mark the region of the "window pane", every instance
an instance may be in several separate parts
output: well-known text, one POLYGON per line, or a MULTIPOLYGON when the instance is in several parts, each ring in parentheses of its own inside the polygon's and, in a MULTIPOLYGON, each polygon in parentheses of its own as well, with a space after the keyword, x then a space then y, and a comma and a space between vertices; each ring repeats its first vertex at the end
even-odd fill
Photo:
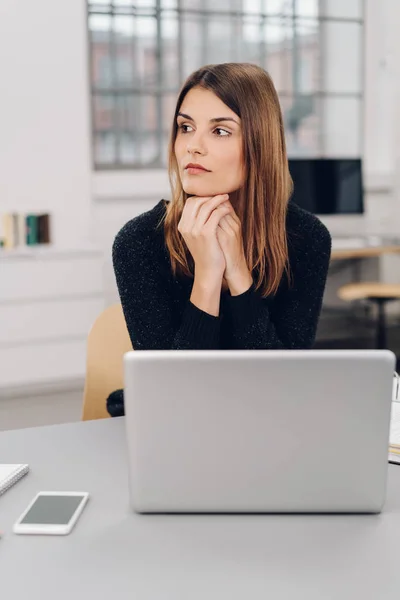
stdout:
POLYGON ((94 127, 96 131, 105 131, 112 130, 114 126, 114 99, 112 95, 95 95, 93 98, 93 115, 94 127))
POLYGON ((113 54, 113 63, 114 71, 113 75, 115 83, 115 87, 132 87, 134 84, 134 55, 133 36, 135 32, 134 25, 134 19, 130 16, 116 16, 113 20, 113 41, 114 45, 113 54))
POLYGON ((263 41, 263 26, 261 18, 259 18, 255 17, 244 17, 242 21, 242 40, 240 56, 239 60, 245 62, 253 62, 258 63, 262 62, 264 51, 262 43, 263 41))
POLYGON ((288 65, 288 52, 286 38, 286 33, 282 25, 281 19, 268 18, 264 26, 264 41, 265 53, 262 65, 270 74, 278 91, 291 89, 291 74, 288 65))
POLYGON ((319 155, 320 150, 319 145, 319 131, 320 121, 319 100, 314 96, 285 96, 281 98, 281 103, 285 127, 287 150, 289 156, 314 156, 319 155))
POLYGON ((215 63, 228 62, 232 60, 232 47, 231 47, 233 39, 232 28, 232 23, 230 17, 215 17, 206 24, 205 39, 205 63, 215 63))
POLYGON ((97 88, 109 88, 113 86, 111 52, 111 35, 112 19, 107 15, 91 15, 89 18, 89 24, 91 44, 91 72, 92 84, 97 88))
POLYGON ((322 16, 326 17, 343 18, 354 18, 361 19, 363 16, 363 0, 324 0, 321 8, 322 16))
POLYGON ((323 101, 322 113, 323 115, 323 120, 321 124, 322 132, 322 151, 324 155, 335 157, 359 157, 361 154, 360 139, 361 109, 361 101, 357 98, 326 97, 323 101))
POLYGON ((151 95, 143 95, 139 97, 139 102, 138 106, 139 110, 138 119, 138 123, 142 125, 144 131, 156 131, 158 127, 157 116, 157 98, 151 95))
POLYGON ((319 88, 319 39, 318 22, 311 20, 305 21, 295 20, 293 36, 291 40, 291 48, 293 75, 293 82, 295 93, 309 94, 315 91, 319 88))
POLYGON ((94 140, 94 161, 96 165, 101 165, 116 164, 116 135, 112 132, 101 132, 99 133, 95 133, 94 140))
POLYGON ((116 105, 116 124, 117 132, 116 143, 117 151, 116 162, 123 165, 130 164, 142 165, 147 164, 152 164, 154 160, 158 159, 159 153, 159 145, 157 127, 157 99, 153 96, 142 96, 138 94, 131 94, 129 95, 123 95, 118 98, 116 105))
POLYGON ((163 96, 163 128, 169 135, 172 125, 176 104, 177 94, 167 94, 163 96))
POLYGON ((264 4, 264 10, 266 14, 275 15, 293 16, 293 5, 292 1, 288 2, 288 0, 263 0, 264 4))
POLYGON ((143 166, 154 166, 158 165, 160 161, 159 144, 158 138, 155 133, 151 132, 143 132, 143 133, 140 139, 140 149, 141 157, 140 164, 143 166))
POLYGON ((134 133, 140 127, 139 120, 140 116, 140 112, 138 104, 138 94, 127 93, 122 95, 121 94, 119 107, 121 112, 119 116, 120 118, 120 129, 132 132, 134 133))
POLYGON ((183 68, 183 77, 186 78, 192 71, 207 63, 206 54, 206 46, 207 34, 206 23, 200 18, 192 19, 184 16, 182 20, 182 31, 183 47, 184 49, 182 58, 183 68))
POLYGON ((124 165, 133 164, 138 161, 139 155, 139 150, 138 143, 133 134, 129 131, 121 132, 119 139, 119 157, 120 163, 124 165))
POLYGON ((94 157, 98 165, 158 166, 166 162, 168 140, 178 91, 186 76, 204 64, 235 61, 259 63, 270 72, 279 94, 284 114, 288 151, 291 156, 330 154, 357 156, 360 151, 360 133, 362 81, 362 24, 353 20, 362 18, 362 0, 324 0, 320 5, 325 11, 322 21, 319 12, 319 0, 179 0, 88 0, 91 50, 91 78, 93 99, 94 157), (161 19, 158 29, 156 19, 161 19))
POLYGON ((162 56, 162 70, 161 68, 162 84, 163 88, 178 90, 181 83, 180 78, 179 64, 178 31, 178 19, 169 17, 162 20, 162 26, 161 30, 162 34, 162 46, 161 50, 162 56))
MULTIPOLYGON (((168 160, 169 140, 170 136, 168 131, 168 133, 164 133, 163 138, 162 148, 161 155, 161 160, 163 165, 167 165, 168 164, 168 160)), ((170 190, 166 190, 166 194, 168 195, 170 190)))
POLYGON ((129 129, 129 122, 130 120, 129 115, 130 97, 124 94, 115 97, 115 108, 114 117, 115 129, 120 133, 128 129, 129 129))
POLYGON ((243 10, 244 13, 249 13, 258 14, 263 12, 263 0, 242 0, 243 10))
POLYGON ((284 23, 280 20, 268 19, 265 28, 266 57, 265 66, 273 79, 278 91, 293 94, 311 94, 319 88, 319 45, 318 22, 311 20, 288 20, 284 23))
POLYGON ((214 11, 222 12, 226 12, 230 11, 234 9, 242 9, 241 5, 238 6, 238 0, 204 0, 200 3, 200 7, 203 11, 205 9, 211 13, 214 11))
POLYGON ((307 17, 316 18, 318 15, 319 4, 319 0, 296 0, 295 5, 295 14, 300 17, 307 17))
POLYGON ((325 22, 323 26, 323 46, 322 50, 323 68, 323 88, 325 92, 342 93, 359 93, 361 89, 362 66, 361 27, 358 23, 334 22, 325 22))
POLYGON ((124 7, 126 6, 131 7, 132 5, 138 8, 145 7, 143 8, 153 7, 155 6, 156 0, 113 0, 112 4, 117 7, 120 6, 124 7))
POLYGON ((103 6, 109 7, 110 3, 110 0, 88 0, 88 3, 92 10, 94 10, 98 7, 105 7, 103 6))
POLYGON ((135 32, 133 42, 135 60, 134 63, 134 72, 135 88, 154 89, 157 85, 157 70, 158 66, 157 59, 157 49, 156 45, 157 31, 156 22, 155 18, 137 17, 134 22, 135 32))
POLYGON ((159 149, 158 133, 162 133, 158 131, 158 97, 145 95, 138 98, 138 110, 137 114, 138 124, 138 137, 141 149, 140 163, 144 164, 152 164, 159 156, 159 149))
POLYGON ((188 9, 202 9, 202 8, 204 4, 204 0, 181 0, 181 7, 183 10, 188 9))

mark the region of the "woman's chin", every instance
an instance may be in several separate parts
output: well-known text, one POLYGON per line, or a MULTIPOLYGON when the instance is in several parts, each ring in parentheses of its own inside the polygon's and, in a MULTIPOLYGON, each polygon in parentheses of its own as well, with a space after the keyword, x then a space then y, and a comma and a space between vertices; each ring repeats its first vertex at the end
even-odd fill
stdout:
POLYGON ((216 190, 208 186, 205 186, 197 183, 189 183, 185 185, 184 184, 183 188, 185 192, 188 196, 211 197, 223 192, 216 191, 216 190))

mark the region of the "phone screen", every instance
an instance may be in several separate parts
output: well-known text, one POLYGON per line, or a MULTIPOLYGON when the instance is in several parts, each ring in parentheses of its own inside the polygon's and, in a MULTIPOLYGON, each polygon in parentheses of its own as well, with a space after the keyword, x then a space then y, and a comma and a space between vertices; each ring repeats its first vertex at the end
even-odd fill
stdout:
POLYGON ((64 525, 68 524, 82 500, 83 495, 70 495, 66 496, 60 495, 39 495, 34 503, 21 522, 21 524, 45 524, 64 525))

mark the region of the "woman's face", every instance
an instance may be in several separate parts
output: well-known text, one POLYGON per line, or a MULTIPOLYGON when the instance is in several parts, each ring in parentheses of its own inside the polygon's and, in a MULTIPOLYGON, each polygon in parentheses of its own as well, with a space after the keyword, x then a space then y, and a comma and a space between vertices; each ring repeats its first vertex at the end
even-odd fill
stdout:
POLYGON ((244 182, 241 123, 240 118, 211 91, 200 87, 195 87, 188 92, 183 101, 177 117, 178 130, 174 148, 182 186, 185 192, 191 196, 214 196, 218 194, 231 193, 241 188, 244 182), (189 166, 198 164, 198 168, 189 166))

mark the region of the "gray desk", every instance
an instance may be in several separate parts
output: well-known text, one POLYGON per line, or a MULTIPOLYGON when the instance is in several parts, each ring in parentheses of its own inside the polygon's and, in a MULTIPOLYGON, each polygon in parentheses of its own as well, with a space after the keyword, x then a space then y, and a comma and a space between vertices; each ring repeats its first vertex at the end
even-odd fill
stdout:
POLYGON ((140 516, 129 513, 123 419, 116 419, 0 433, 0 461, 5 462, 30 462, 31 473, 0 498, 0 528, 5 532, 0 541, 0 594, 7 600, 57 600, 129 598, 133 600, 256 600, 260 599, 287 600, 355 600, 398 600, 400 587, 400 466, 389 466, 388 498, 385 511, 379 516, 140 516), (68 537, 39 537, 17 536, 12 533, 12 524, 35 493, 45 489, 88 490, 92 497, 74 531, 68 537))

